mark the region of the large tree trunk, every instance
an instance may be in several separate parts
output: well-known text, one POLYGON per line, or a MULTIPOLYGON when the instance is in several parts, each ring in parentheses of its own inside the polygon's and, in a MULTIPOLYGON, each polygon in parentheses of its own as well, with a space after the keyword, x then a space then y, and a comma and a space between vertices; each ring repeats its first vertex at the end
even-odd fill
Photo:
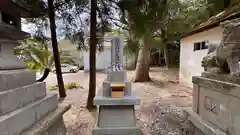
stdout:
POLYGON ((95 96, 96 88, 96 46, 97 42, 96 33, 96 26, 97 22, 96 15, 97 4, 97 0, 91 0, 91 15, 90 20, 91 21, 90 28, 90 49, 89 62, 90 66, 89 75, 90 73, 89 82, 89 92, 87 102, 87 106, 88 110, 91 110, 95 108, 93 104, 93 100, 95 96))
POLYGON ((135 75, 134 82, 140 82, 151 81, 149 74, 150 55, 150 44, 148 44, 152 42, 148 42, 147 38, 143 38, 143 40, 141 44, 141 47, 139 51, 138 58, 137 62, 135 75))
POLYGON ((59 90, 59 94, 60 98, 62 98, 66 97, 66 93, 65 91, 63 79, 61 69, 60 59, 58 47, 56 31, 55 17, 55 13, 53 4, 53 0, 48 0, 48 6, 50 25, 51 33, 52 45, 54 57, 56 73, 57 77, 58 84, 59 90))
POLYGON ((134 59, 134 63, 133 67, 134 65, 134 71, 136 68, 138 58, 138 54, 135 54, 134 59))
POLYGON ((164 45, 164 53, 165 65, 168 70, 169 67, 169 63, 168 54, 168 50, 167 45, 164 45))
POLYGON ((158 58, 158 66, 160 67, 161 66, 161 62, 162 58, 161 55, 162 51, 163 50, 159 49, 158 58))

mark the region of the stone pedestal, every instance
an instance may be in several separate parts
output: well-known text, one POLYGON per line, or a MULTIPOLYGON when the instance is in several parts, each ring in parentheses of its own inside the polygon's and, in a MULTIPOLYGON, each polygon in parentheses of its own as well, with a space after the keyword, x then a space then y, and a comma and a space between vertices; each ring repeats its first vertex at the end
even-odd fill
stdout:
MULTIPOLYGON (((46 84, 43 82, 36 82, 36 73, 27 69, 23 61, 22 61, 15 56, 13 52, 14 47, 18 45, 17 39, 13 40, 17 37, 16 33, 22 33, 16 30, 15 37, 10 34, 0 40, 0 135, 47 135, 49 131, 49 135, 55 135, 54 130, 55 129, 61 130, 61 134, 55 134, 58 135, 64 135, 66 131, 62 118, 63 113, 69 109, 69 105, 58 105, 57 94, 51 93, 46 93, 46 84)), ((15 29, 9 26, 9 30, 13 30, 15 29)), ((0 32, 5 32, 2 29, 0 28, 0 32)))
POLYGON ((110 71, 107 73, 107 77, 103 83, 103 88, 99 91, 97 95, 94 99, 94 104, 98 106, 97 119, 95 127, 93 130, 93 135, 138 135, 140 134, 140 130, 136 127, 136 122, 134 105, 139 105, 140 103, 140 99, 132 92, 131 91, 131 83, 126 80, 126 71, 110 71), (120 98, 112 98, 111 95, 111 86, 110 88, 111 83, 115 83, 116 82, 124 82, 125 86, 124 91, 124 97, 120 98))
MULTIPOLYGON (((239 135, 240 133, 239 126, 240 128, 240 110, 239 106, 240 102, 240 85, 236 83, 236 80, 239 80, 239 78, 233 78, 226 75, 219 75, 215 74, 203 73, 202 76, 197 77, 193 77, 193 105, 192 109, 186 107, 186 112, 189 114, 188 119, 191 123, 192 129, 199 130, 205 135, 239 135)), ((192 134, 195 135, 200 135, 198 134, 192 134)))
POLYGON ((107 72, 107 76, 103 84, 102 88, 94 99, 94 104, 98 106, 97 119, 95 127, 93 130, 93 135, 140 135, 140 130, 136 126, 136 122, 134 105, 140 105, 140 100, 131 90, 131 83, 127 79, 126 71, 123 68, 123 38, 119 37, 114 37, 112 41, 111 52, 111 63, 112 69, 107 72))

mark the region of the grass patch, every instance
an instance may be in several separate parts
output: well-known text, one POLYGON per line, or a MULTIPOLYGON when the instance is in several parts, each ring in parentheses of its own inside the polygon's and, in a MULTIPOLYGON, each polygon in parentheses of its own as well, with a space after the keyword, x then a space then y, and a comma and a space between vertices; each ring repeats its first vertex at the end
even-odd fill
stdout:
MULTIPOLYGON (((77 82, 71 82, 67 84, 63 87, 67 90, 76 89, 81 87, 81 85, 77 82)), ((52 85, 54 86, 50 86, 49 85, 48 90, 53 91, 59 90, 58 89, 58 85, 52 85)))
POLYGON ((58 85, 54 85, 52 86, 48 86, 48 90, 53 91, 59 90, 58 89, 58 85))
POLYGON ((76 82, 71 82, 64 86, 65 89, 70 89, 79 88, 80 86, 80 84, 76 82))

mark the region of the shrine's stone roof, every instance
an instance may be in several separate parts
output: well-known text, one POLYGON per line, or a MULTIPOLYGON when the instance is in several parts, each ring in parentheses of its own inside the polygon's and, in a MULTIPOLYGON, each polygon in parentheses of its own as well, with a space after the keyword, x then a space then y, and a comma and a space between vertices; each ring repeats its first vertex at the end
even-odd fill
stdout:
POLYGON ((182 36, 185 37, 190 36, 197 33, 207 30, 220 25, 220 23, 224 21, 229 20, 240 17, 240 2, 236 1, 237 2, 225 10, 216 15, 211 17, 211 18, 207 19, 209 20, 199 25, 198 26, 188 33, 182 36))
POLYGON ((6 39, 17 40, 21 40, 28 36, 30 36, 29 33, 24 32, 11 26, 7 25, 3 24, 5 23, 0 23, 0 39, 6 39))
POLYGON ((22 16, 20 17, 26 18, 37 17, 41 15, 43 10, 43 5, 41 3, 37 4, 33 5, 35 6, 30 6, 33 4, 27 3, 26 4, 26 0, 0 0, 0 9, 5 11, 10 12, 13 14, 19 14, 22 16))

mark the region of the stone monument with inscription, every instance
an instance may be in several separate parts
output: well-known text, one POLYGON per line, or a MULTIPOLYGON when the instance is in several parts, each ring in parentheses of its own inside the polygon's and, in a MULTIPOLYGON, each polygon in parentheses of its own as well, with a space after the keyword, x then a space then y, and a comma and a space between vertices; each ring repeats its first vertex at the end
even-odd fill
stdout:
POLYGON ((63 105, 58 104, 57 94, 49 93, 46 92, 46 84, 43 82, 36 82, 36 73, 27 69, 27 67, 24 62, 17 58, 14 54, 14 47, 19 45, 19 41, 24 39, 28 34, 22 31, 21 30, 21 17, 28 17, 28 10, 22 7, 16 3, 10 0, 1 0, 0 3, 0 135, 65 135, 66 131, 62 116, 70 107, 67 105, 63 105))
POLYGON ((131 83, 127 79, 126 71, 123 68, 123 37, 115 37, 112 39, 111 54, 111 69, 107 71, 107 76, 103 83, 102 88, 94 99, 94 104, 98 106, 97 117, 95 128, 93 130, 93 135, 138 135, 140 131, 136 126, 136 122, 134 105, 140 105, 140 99, 132 92, 131 87, 131 83))
POLYGON ((222 40, 220 45, 211 45, 207 56, 202 59, 202 65, 206 71, 200 76, 194 76, 192 80, 193 80, 193 104, 192 108, 185 108, 187 114, 187 118, 189 123, 191 135, 240 135, 240 107, 239 109, 240 101, 240 69, 239 65, 240 55, 240 19, 235 19, 221 23, 221 27, 224 29, 222 40))

